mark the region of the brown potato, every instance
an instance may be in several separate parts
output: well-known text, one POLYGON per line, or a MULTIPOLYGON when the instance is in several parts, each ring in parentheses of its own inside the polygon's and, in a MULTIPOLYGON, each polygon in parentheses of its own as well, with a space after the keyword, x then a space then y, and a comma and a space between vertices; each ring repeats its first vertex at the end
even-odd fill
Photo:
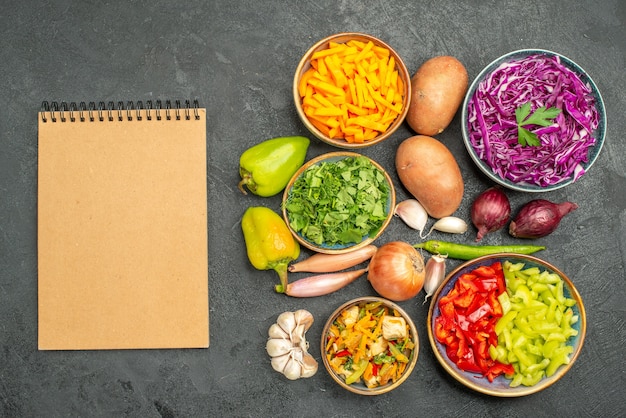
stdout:
POLYGON ((397 172, 400 180, 407 190, 419 201, 430 216, 437 219, 451 215, 459 208, 464 192, 464 184, 460 169, 454 157, 447 147, 439 141, 431 137, 422 135, 417 135, 404 140, 397 149, 395 161, 397 172))
POLYGON ((408 113, 406 119, 408 124, 416 133, 431 136, 441 133, 450 123, 454 117, 468 89, 468 75, 465 67, 459 60, 450 56, 439 56, 427 60, 417 71, 411 79, 412 93, 408 113))

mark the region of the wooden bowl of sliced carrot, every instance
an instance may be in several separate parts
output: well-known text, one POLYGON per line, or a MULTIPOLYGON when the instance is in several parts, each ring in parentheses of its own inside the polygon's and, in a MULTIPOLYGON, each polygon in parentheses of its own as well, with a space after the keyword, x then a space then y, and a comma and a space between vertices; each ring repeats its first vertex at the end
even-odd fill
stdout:
POLYGON ((386 393, 398 387, 410 376, 417 362, 419 349, 419 340, 416 326, 407 313, 395 303, 381 297, 361 297, 344 303, 331 314, 322 331, 321 346, 322 360, 327 371, 336 383, 351 392, 363 395, 377 395, 386 393))
POLYGON ((322 141, 339 148, 352 149, 367 147, 381 142, 390 137, 404 121, 408 112, 411 90, 410 75, 405 64, 397 52, 384 42, 376 37, 362 33, 346 32, 332 35, 317 42, 305 53, 296 69, 293 85, 294 100, 299 117, 311 133, 322 141))

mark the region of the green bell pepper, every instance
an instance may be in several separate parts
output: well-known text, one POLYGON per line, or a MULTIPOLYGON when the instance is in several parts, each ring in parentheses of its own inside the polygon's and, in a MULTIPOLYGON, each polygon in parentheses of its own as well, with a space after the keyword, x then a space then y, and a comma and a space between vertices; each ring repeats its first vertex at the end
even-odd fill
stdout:
POLYGON ((239 168, 241 180, 238 185, 243 194, 247 194, 244 185, 254 194, 263 197, 268 197, 276 195, 284 189, 295 172, 303 165, 310 142, 308 138, 300 136, 291 136, 289 137, 279 137, 267 140, 253 146, 242 153, 239 168))
POLYGON ((353 368, 353 372, 346 378, 345 383, 349 385, 354 383, 359 380, 367 368, 368 362, 368 361, 363 359, 359 361, 359 363, 353 368))
POLYGON ((522 265, 505 262, 503 268, 509 295, 500 297, 504 314, 495 325, 495 331, 498 336, 498 345, 490 347, 489 352, 491 358, 513 365, 515 370, 510 386, 515 387, 520 385, 531 386, 539 382, 542 378, 551 376, 563 365, 569 363, 573 347, 567 343, 570 337, 577 335, 578 331, 571 326, 578 320, 571 307, 577 304, 575 300, 564 295, 564 282, 558 274, 548 273, 535 267, 524 269, 522 265))

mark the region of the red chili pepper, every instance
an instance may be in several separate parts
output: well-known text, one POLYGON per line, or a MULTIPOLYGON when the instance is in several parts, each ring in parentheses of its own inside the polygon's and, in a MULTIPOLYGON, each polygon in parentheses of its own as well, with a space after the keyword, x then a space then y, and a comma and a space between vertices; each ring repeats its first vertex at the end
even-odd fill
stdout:
POLYGON ((496 296, 507 290, 500 261, 489 266, 481 266, 471 272, 460 276, 452 289, 440 299, 439 304, 440 315, 435 319, 435 336, 440 343, 445 345, 447 356, 462 370, 483 375, 491 381, 501 374, 512 374, 512 366, 492 360, 489 354, 489 346, 498 344, 498 339, 493 328, 502 314, 502 308, 496 296))

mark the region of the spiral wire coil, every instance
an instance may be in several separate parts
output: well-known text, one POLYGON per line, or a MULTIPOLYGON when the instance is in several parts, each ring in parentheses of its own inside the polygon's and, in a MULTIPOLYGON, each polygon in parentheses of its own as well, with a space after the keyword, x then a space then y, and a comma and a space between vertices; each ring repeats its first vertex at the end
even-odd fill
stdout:
POLYGON ((51 102, 43 101, 41 109, 41 121, 45 123, 58 121, 62 122, 79 120, 81 122, 88 121, 93 122, 97 120, 101 122, 107 120, 112 122, 116 118, 120 121, 124 120, 124 115, 128 121, 135 119, 140 121, 145 117, 149 121, 153 119, 160 120, 164 119, 169 120, 175 117, 175 120, 191 120, 192 114, 195 120, 200 120, 198 100, 186 100, 183 107, 180 100, 176 100, 173 107, 171 100, 166 100, 164 106, 162 100, 156 100, 154 104, 152 100, 147 100, 145 107, 143 101, 128 101, 125 105, 124 101, 118 101, 117 105, 112 101, 106 102, 80 102, 77 106, 76 102, 51 102))

